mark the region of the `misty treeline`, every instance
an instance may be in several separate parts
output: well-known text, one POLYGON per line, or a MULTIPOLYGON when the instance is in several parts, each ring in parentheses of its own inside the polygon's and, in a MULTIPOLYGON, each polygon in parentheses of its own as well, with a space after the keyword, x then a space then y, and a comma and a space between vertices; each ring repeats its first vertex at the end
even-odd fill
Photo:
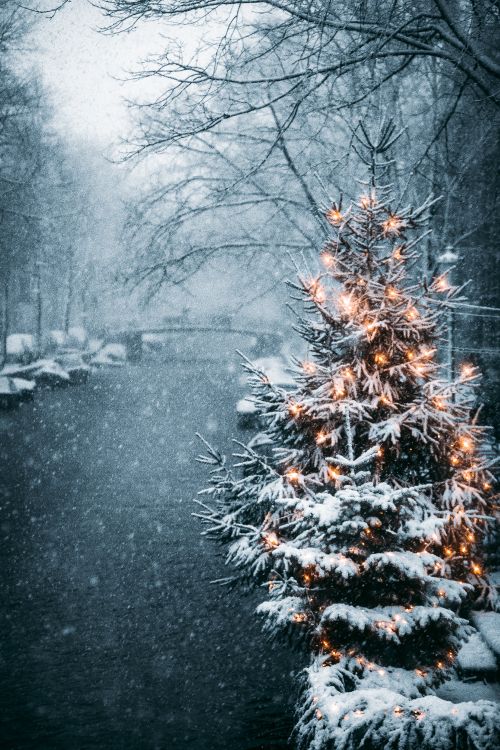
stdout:
MULTIPOLYGON (((371 133, 390 119, 402 134, 393 147, 393 163, 387 178, 405 203, 419 204, 430 194, 443 197, 433 208, 432 233, 424 245, 418 275, 429 277, 440 269, 440 255, 460 256, 452 274, 454 283, 472 279, 468 292, 470 303, 495 308, 498 272, 495 255, 498 196, 500 61, 498 54, 499 4, 493 0, 378 0, 262 0, 101 0, 111 31, 131 30, 140 22, 155 23, 166 36, 163 53, 149 59, 137 74, 155 85, 155 96, 138 106, 136 136, 130 147, 130 155, 148 162, 156 177, 131 208, 128 230, 133 257, 130 275, 155 290, 166 284, 180 284, 219 257, 250 272, 257 288, 272 287, 290 265, 290 254, 298 258, 314 255, 325 230, 321 210, 341 191, 345 207, 360 191, 367 171, 360 156, 360 123, 371 133)), ((494 369, 495 329, 498 313, 470 308, 454 311, 456 359, 471 357, 486 371, 494 369)))
POLYGON ((1 289, 0 362, 5 361, 7 338, 10 333, 27 333, 33 336, 34 354, 39 354, 44 350, 50 330, 68 330, 71 326, 97 314, 99 281, 95 263, 89 256, 85 238, 91 218, 90 185, 81 155, 64 143, 51 125, 51 108, 35 70, 23 70, 22 62, 23 52, 28 44, 31 25, 38 19, 12 0, 4 0, 0 5, 0 278, 1 289))

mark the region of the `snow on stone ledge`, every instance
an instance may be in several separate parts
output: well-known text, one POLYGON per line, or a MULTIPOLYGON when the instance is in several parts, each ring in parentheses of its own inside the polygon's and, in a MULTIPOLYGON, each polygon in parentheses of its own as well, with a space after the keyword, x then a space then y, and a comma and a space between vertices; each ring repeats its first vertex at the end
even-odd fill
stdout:
POLYGON ((500 613, 494 612, 474 612, 472 615, 472 621, 481 634, 489 647, 494 653, 497 658, 500 657, 500 613))
POLYGON ((484 672, 494 672, 497 667, 495 656, 483 639, 479 633, 474 633, 466 644, 460 650, 457 655, 457 661, 460 668, 465 672, 483 673, 484 672))

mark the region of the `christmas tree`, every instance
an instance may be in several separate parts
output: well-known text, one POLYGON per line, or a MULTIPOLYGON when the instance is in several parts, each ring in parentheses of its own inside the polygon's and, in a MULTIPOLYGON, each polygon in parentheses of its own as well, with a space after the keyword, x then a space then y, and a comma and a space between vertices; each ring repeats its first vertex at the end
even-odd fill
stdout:
POLYGON ((241 581, 267 587, 267 599, 258 608, 269 633, 287 635, 312 653, 298 715, 297 737, 306 747, 343 749, 374 748, 492 748, 498 738, 498 717, 494 704, 484 701, 454 704, 438 699, 433 692, 453 671, 457 652, 473 631, 465 616, 472 603, 491 601, 481 550, 492 512, 492 478, 485 431, 476 422, 474 409, 477 369, 466 363, 453 381, 445 377, 437 356, 444 310, 461 294, 443 274, 428 284, 412 280, 411 270, 416 261, 430 205, 395 209, 389 188, 376 188, 373 178, 362 196, 348 208, 336 203, 325 212, 333 232, 321 252, 322 272, 292 284, 306 306, 296 328, 310 347, 308 360, 296 364, 296 391, 284 391, 247 363, 266 436, 265 452, 243 445, 232 468, 210 445, 201 460, 212 466, 212 480, 199 513, 214 536, 228 545, 227 561, 238 570, 241 581))

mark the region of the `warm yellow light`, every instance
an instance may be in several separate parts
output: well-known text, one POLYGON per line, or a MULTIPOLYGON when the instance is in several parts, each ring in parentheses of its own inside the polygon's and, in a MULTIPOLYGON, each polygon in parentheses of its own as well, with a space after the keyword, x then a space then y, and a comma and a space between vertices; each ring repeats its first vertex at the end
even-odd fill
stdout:
POLYGON ((300 415, 303 409, 302 405, 296 402, 294 402, 289 405, 289 412, 291 416, 296 417, 300 415))
POLYGON ((299 482, 302 477, 302 475, 298 469, 294 468, 290 468, 285 474, 285 477, 291 482, 299 482))
POLYGON ((337 481, 342 475, 339 469, 335 467, 331 467, 329 466, 327 470, 327 474, 329 479, 333 481, 337 481))
POLYGON ((327 252, 326 250, 321 253, 320 257, 323 264, 327 269, 331 269, 335 264, 335 259, 333 255, 328 251, 327 252))
POLYGON ((426 672, 424 670, 420 669, 416 668, 418 669, 415 669, 415 674, 416 672, 417 676, 422 677, 422 678, 426 676, 426 672))
POLYGON ((463 544, 461 544, 460 547, 460 551, 462 554, 466 554, 468 550, 468 549, 467 545, 463 544))
POLYGON ((307 620, 307 615, 304 613, 294 613, 292 617, 293 622, 300 623, 306 622, 307 620))
POLYGON ((350 314, 354 311, 355 307, 355 302, 351 294, 344 293, 339 296, 338 301, 339 305, 346 314, 350 314))
POLYGON ((444 547, 444 550, 443 550, 446 556, 449 557, 453 555, 453 551, 452 548, 448 547, 444 547))
POLYGON ((342 214, 338 208, 334 206, 326 212, 326 218, 332 225, 337 226, 341 224, 344 218, 342 214))
POLYGON ((440 397, 435 397, 431 400, 433 404, 436 409, 441 411, 446 409, 446 403, 444 399, 440 397))
POLYGON ((403 256, 402 252, 403 248, 402 246, 398 246, 393 252, 392 257, 397 261, 403 260, 403 256))
POLYGON ((475 540, 475 536, 473 532, 468 532, 467 535, 467 539, 471 542, 475 540))
POLYGON ((385 365, 389 362, 387 355, 383 352, 378 351, 375 355, 374 358, 374 362, 378 365, 385 365))
POLYGON ((445 292, 449 290, 450 289, 450 285, 446 276, 447 275, 443 275, 439 277, 436 280, 434 285, 436 290, 440 292, 445 292))
POLYGON ((365 210, 371 207, 375 202, 375 198, 372 196, 366 195, 362 195, 359 201, 360 206, 365 210))
POLYGON ((456 467, 457 466, 460 464, 460 460, 458 456, 454 454, 450 457, 450 463, 451 465, 456 467))
POLYGON ((411 307, 406 311, 405 316, 409 321, 413 321, 419 318, 419 314, 415 307, 411 307))
POLYGON ((390 215, 382 224, 383 233, 387 235, 392 235, 396 236, 400 234, 403 227, 403 222, 398 216, 394 215, 390 215))
POLYGON ((471 567, 472 571, 475 575, 480 575, 482 572, 482 570, 480 565, 476 563, 472 563, 471 567))
POLYGON ((404 709, 403 708, 399 706, 395 706, 393 710, 393 713, 397 716, 398 716, 404 713, 404 709))
POLYGON ((343 398, 346 394, 346 390, 343 384, 344 383, 337 382, 336 384, 335 382, 333 389, 332 394, 336 399, 343 398))
POLYGON ((399 299, 400 295, 399 291, 394 287, 392 286, 388 286, 385 293, 386 293, 387 298, 391 300, 395 300, 399 299))
POLYGON ((355 375, 353 371, 348 367, 345 368, 341 370, 341 375, 346 379, 350 380, 354 380, 355 379, 355 375))
POLYGON ((280 542, 278 537, 276 533, 274 532, 270 532, 266 534, 264 534, 264 541, 266 545, 270 548, 275 548, 279 546, 280 542))
POLYGON ((311 375, 316 373, 317 368, 316 367, 315 363, 314 363, 310 361, 304 361, 302 364, 303 369, 306 373, 311 375))
POLYGON ((483 482, 482 487, 484 491, 488 491, 490 490, 492 486, 490 482, 483 482))
POLYGON ((476 368, 471 364, 467 363, 463 363, 461 367, 461 375, 463 379, 468 379, 472 377, 476 374, 476 368))
POLYGON ((474 444, 473 440, 469 437, 467 436, 463 436, 462 438, 461 436, 459 443, 461 450, 465 451, 466 452, 472 452, 474 448, 474 444))
POLYGON ((317 445, 321 445, 325 443, 328 439, 329 437, 329 433, 325 431, 319 431, 316 435, 316 443, 317 445))
POLYGON ((436 667, 439 669, 443 669, 444 667, 444 663, 442 661, 438 661, 436 664, 436 667))

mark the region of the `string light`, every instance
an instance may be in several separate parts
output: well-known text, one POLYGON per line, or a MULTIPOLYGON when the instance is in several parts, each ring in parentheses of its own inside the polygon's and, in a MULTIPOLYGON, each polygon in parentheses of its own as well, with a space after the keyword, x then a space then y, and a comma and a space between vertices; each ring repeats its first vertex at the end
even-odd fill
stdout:
POLYGON ((326 299, 326 293, 324 288, 318 280, 314 280, 309 283, 308 290, 312 300, 317 304, 321 305, 325 303, 326 299))
POLYGON ((326 218, 332 225, 337 226, 342 223, 344 218, 342 214, 338 208, 334 206, 326 212, 326 218))
POLYGON ((392 214, 382 223, 382 227, 384 234, 389 235, 399 235, 403 226, 403 221, 397 216, 392 214))
POLYGON ((405 316, 409 321, 413 321, 419 318, 419 314, 415 307, 411 307, 406 311, 405 316))
POLYGON ((439 277, 436 280, 434 284, 436 290, 440 292, 445 292, 449 290, 450 289, 450 285, 448 281, 447 276, 444 274, 439 277))
POLYGON ((345 378, 349 380, 353 380, 355 379, 355 375, 353 371, 348 367, 345 368, 341 370, 341 375, 345 378))
POLYGON ((295 482, 299 482, 302 478, 302 474, 301 473, 298 469, 294 468, 290 468, 285 474, 285 476, 287 480, 293 483, 295 482))
POLYGON ((389 362, 387 355, 383 352, 378 351, 374 356, 374 360, 375 364, 380 365, 385 365, 389 362))
POLYGON ((443 398, 439 397, 434 397, 432 400, 434 407, 438 410, 442 411, 446 409, 446 403, 443 398))
POLYGON ((480 575, 482 572, 482 570, 480 565, 476 563, 472 563, 471 567, 472 571, 475 575, 480 575))
POLYGON ((458 456, 454 454, 449 459, 451 465, 455 467, 459 465, 460 464, 460 460, 458 456))
POLYGON ((464 436, 462 438, 461 436, 459 443, 461 450, 462 450, 466 452, 472 452, 474 448, 474 444, 472 439, 470 437, 464 436))
POLYGON ((415 352, 414 351, 410 349, 411 350, 407 350, 406 354, 406 358, 410 361, 412 361, 413 360, 415 356, 415 352))
POLYGON ((301 364, 303 369, 307 374, 311 375, 315 374, 317 369, 315 363, 314 363, 310 361, 305 361, 301 364))
POLYGON ((307 617, 306 613, 301 612, 303 613, 297 613, 293 614, 292 618, 293 622, 299 623, 303 623, 307 621, 307 617))
POLYGON ((270 532, 266 534, 265 533, 264 538, 265 544, 270 548, 275 548, 279 546, 280 545, 280 541, 276 533, 274 532, 270 532))
POLYGON ((331 269, 335 264, 335 259, 333 255, 328 251, 327 252, 326 250, 321 253, 320 257, 323 264, 327 269, 331 269))
POLYGON ((302 405, 298 402, 294 402, 289 405, 288 409, 291 416, 296 417, 300 415, 303 409, 302 405))
POLYGON ((461 375, 462 379, 468 379, 473 377, 476 373, 476 368, 471 364, 467 363, 463 363, 461 366, 461 375))
POLYGON ((386 296, 391 300, 395 300, 399 299, 400 295, 399 291, 394 287, 389 285, 386 289, 386 296))
POLYGON ((346 314, 349 314, 353 312, 355 306, 354 304, 354 300, 351 294, 344 293, 339 296, 338 300, 339 306, 343 309, 346 314))
POLYGON ((392 256, 394 260, 399 261, 403 260, 403 256, 402 252, 403 250, 403 246, 398 246, 393 252, 392 256))
POLYGON ((316 436, 315 440, 317 445, 321 445, 325 443, 328 439, 329 435, 329 433, 325 431, 319 431, 316 436))
POLYGON ((342 475, 339 469, 335 467, 330 467, 330 465, 327 469, 327 474, 330 480, 334 481, 338 481, 339 479, 342 475))
POLYGON ((490 490, 492 486, 490 482, 483 482, 482 487, 484 491, 488 491, 490 490))

